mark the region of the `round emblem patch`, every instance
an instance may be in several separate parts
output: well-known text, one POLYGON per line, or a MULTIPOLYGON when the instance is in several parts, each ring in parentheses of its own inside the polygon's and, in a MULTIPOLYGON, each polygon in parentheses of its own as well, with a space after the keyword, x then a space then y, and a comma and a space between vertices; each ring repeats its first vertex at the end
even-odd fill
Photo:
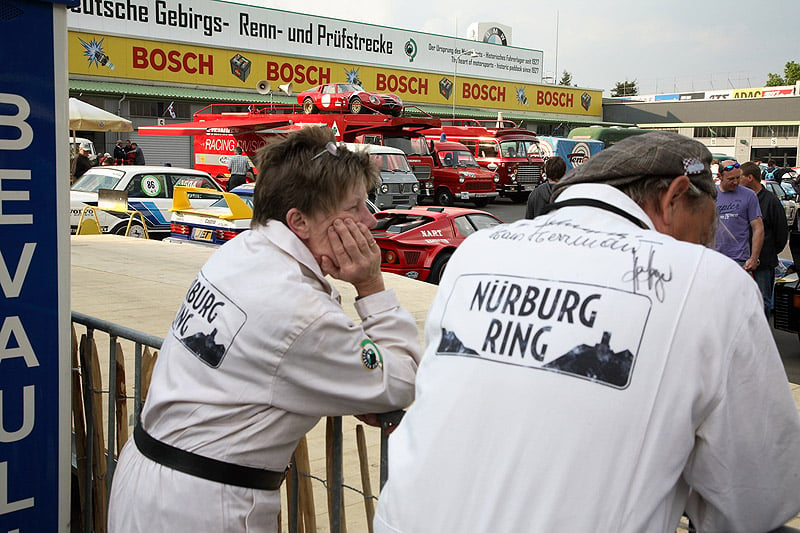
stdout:
POLYGON ((382 367, 382 357, 376 345, 370 339, 364 339, 360 345, 362 350, 361 353, 363 366, 368 369, 372 370, 378 367, 382 367))
POLYGON ((161 191, 161 184, 159 180, 154 176, 144 176, 141 181, 141 189, 144 194, 150 197, 154 197, 159 195, 161 191))

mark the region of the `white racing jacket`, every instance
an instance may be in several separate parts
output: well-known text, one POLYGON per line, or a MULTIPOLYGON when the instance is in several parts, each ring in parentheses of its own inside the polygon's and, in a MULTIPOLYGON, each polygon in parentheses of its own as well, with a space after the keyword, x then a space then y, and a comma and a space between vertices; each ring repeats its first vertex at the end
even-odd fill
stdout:
MULTIPOLYGON (((415 320, 399 304, 392 290, 359 299, 354 303, 362 324, 354 323, 340 307, 338 291, 326 280, 309 250, 285 225, 272 220, 267 226, 247 231, 224 246, 207 261, 189 290, 166 337, 157 362, 142 415, 143 428, 156 439, 196 454, 235 464, 277 471, 285 469, 299 439, 323 416, 387 412, 412 403, 415 373, 421 352, 415 320)), ((131 439, 122 454, 113 483, 110 514, 110 531, 276 531, 280 491, 262 491, 224 485, 165 468, 141 455, 131 439)))
MULTIPOLYGON (((565 207, 539 217, 478 232, 465 241, 451 259, 426 322, 426 352, 417 377, 417 398, 389 443, 389 480, 382 492, 374 525, 377 532, 674 532, 685 508, 701 531, 768 531, 800 512, 800 422, 754 281, 731 260, 708 248, 680 242, 606 210, 582 206, 565 207)), ((629 198, 610 186, 590 184, 570 186, 558 199, 585 198, 606 201, 652 227, 649 217, 629 198)))

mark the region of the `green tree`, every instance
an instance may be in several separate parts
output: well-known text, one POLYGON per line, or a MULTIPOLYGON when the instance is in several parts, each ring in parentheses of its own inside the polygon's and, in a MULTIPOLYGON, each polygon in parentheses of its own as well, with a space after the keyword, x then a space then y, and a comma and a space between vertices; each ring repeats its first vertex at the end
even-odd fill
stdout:
POLYGON ((564 70, 562 74, 561 80, 558 83, 558 85, 565 86, 573 86, 573 77, 571 73, 565 70, 564 70))
POLYGON ((769 73, 765 86, 779 86, 794 85, 800 78, 800 64, 794 61, 790 61, 785 64, 783 77, 778 74, 773 73, 769 73))
POLYGON ((615 88, 611 90, 611 97, 629 96, 633 96, 638 95, 638 89, 637 80, 629 81, 627 79, 623 82, 616 82, 615 88))

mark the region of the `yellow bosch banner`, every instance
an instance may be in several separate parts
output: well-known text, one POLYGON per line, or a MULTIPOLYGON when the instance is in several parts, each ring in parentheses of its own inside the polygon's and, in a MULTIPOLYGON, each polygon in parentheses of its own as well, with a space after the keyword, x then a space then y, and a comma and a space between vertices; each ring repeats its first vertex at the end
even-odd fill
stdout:
POLYGON ((602 113, 602 92, 558 86, 525 84, 473 78, 449 74, 438 74, 272 55, 184 45, 69 31, 69 73, 76 74, 221 87, 249 88, 255 91, 258 83, 263 80, 273 85, 292 83, 294 93, 325 83, 346 82, 358 83, 368 91, 396 93, 408 104, 418 103, 452 105, 454 97, 457 106, 592 116, 600 117, 602 113))

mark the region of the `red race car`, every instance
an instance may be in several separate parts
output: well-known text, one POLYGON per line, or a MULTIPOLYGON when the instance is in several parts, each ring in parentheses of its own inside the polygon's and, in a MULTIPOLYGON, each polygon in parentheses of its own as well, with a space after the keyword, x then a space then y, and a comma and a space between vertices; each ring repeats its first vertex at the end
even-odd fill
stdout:
POLYGON ((467 236, 481 229, 494 227, 504 222, 487 212, 473 209, 450 207, 427 207, 417 206, 406 209, 389 209, 375 213, 377 224, 371 231, 381 249, 381 270, 434 284, 438 284, 449 260, 455 250, 467 236))
POLYGON ((302 104, 303 112, 307 114, 324 111, 345 112, 356 114, 369 111, 390 114, 394 116, 401 116, 403 109, 403 104, 400 98, 393 94, 384 94, 367 92, 361 86, 351 83, 332 83, 318 86, 299 93, 297 97, 298 103, 302 104))

